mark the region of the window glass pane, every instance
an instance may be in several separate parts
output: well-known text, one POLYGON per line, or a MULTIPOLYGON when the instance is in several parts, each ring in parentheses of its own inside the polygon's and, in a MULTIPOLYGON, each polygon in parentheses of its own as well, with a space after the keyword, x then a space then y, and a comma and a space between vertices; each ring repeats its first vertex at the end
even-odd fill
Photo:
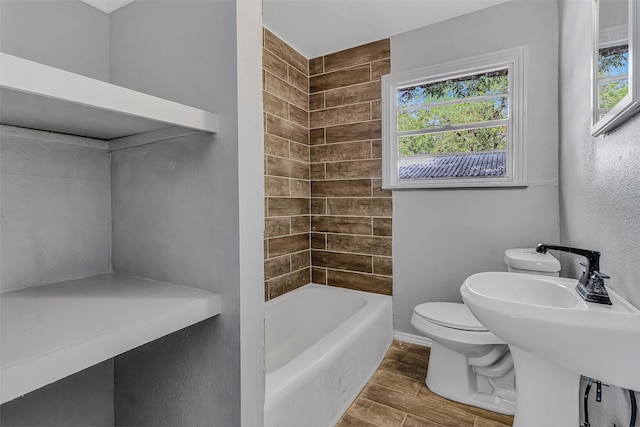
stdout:
POLYGON ((615 46, 599 49, 598 66, 598 77, 602 78, 620 76, 628 76, 628 44, 615 46))
POLYGON ((626 78, 621 80, 615 80, 603 82, 599 82, 599 88, 598 101, 600 109, 612 109, 628 92, 628 81, 626 78))
POLYGON ((506 126, 499 126, 488 128, 480 128, 407 136, 398 138, 398 143, 399 157, 406 157, 429 154, 480 152, 481 151, 506 150, 507 140, 507 130, 506 126))
POLYGON ((447 80, 397 89, 397 100, 399 108, 413 107, 435 103, 480 96, 502 94, 508 92, 508 69, 489 72, 447 80))
POLYGON ((408 131, 435 128, 449 125, 479 123, 495 120, 508 119, 508 96, 502 96, 483 100, 442 105, 435 107, 398 113, 398 131, 408 131))
POLYGON ((493 151, 491 152, 485 152, 465 154, 426 156, 406 157, 399 160, 398 168, 400 180, 437 179, 466 178, 481 177, 501 177, 506 176, 507 172, 506 167, 506 151, 493 151))

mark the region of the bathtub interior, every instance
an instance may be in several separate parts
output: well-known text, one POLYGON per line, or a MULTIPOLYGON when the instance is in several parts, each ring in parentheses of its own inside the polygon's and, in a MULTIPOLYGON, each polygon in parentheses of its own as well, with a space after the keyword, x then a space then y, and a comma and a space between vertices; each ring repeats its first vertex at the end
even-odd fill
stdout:
POLYGON ((287 364, 294 358, 343 323, 366 305, 368 301, 354 292, 342 292, 337 299, 335 293, 328 293, 325 286, 311 284, 268 302, 265 307, 265 352, 266 374, 272 372, 287 364))

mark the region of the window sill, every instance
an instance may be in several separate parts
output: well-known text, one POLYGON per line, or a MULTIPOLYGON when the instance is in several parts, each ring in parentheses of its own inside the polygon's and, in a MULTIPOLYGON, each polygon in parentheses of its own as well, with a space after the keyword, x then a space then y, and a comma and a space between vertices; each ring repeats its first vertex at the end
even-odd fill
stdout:
POLYGON ((480 188, 488 189, 495 188, 524 188, 528 187, 528 182, 508 182, 504 181, 498 182, 488 182, 486 179, 481 182, 451 182, 450 180, 439 182, 426 182, 422 180, 396 184, 382 184, 382 190, 410 190, 423 189, 427 190, 434 189, 457 189, 480 188))

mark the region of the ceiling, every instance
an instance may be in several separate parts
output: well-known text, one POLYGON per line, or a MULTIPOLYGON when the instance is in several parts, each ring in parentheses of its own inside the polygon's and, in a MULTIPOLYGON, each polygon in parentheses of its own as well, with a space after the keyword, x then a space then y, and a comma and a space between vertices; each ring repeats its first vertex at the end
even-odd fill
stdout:
MULTIPOLYGON (((308 58, 313 58, 395 35, 499 4, 510 0, 263 0, 263 25, 308 58)), ((135 0, 82 0, 82 1, 107 13, 111 12, 135 0)))
POLYGON ((117 9, 126 5, 134 1, 135 0, 80 0, 106 13, 110 13, 117 9))
POLYGON ((308 58, 313 58, 395 35, 499 4, 510 0, 263 0, 263 25, 308 58))

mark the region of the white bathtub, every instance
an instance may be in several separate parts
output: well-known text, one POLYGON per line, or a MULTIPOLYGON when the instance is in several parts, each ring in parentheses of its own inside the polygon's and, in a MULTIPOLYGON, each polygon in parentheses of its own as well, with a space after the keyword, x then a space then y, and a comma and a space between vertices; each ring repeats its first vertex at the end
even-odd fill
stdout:
POLYGON ((391 297, 375 294, 313 284, 309 284, 266 303, 266 382, 265 427, 329 427, 336 423, 371 377, 382 360, 393 336, 391 297))

